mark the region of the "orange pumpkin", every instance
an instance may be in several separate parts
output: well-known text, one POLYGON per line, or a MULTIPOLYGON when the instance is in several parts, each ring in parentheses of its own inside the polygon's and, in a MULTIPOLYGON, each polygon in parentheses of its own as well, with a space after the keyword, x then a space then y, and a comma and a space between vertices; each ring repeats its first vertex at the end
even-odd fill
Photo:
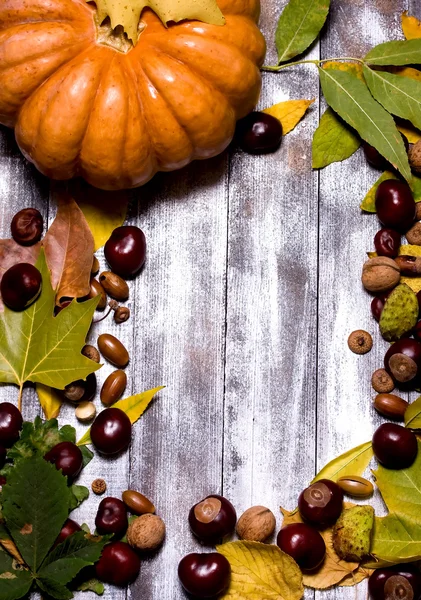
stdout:
POLYGON ((115 35, 109 26, 96 27, 95 8, 81 0, 0 0, 0 123, 14 128, 17 142, 23 153, 45 175, 62 181, 79 175, 95 186, 105 189, 119 189, 141 186, 157 172, 179 169, 195 159, 204 159, 220 153, 231 142, 236 121, 252 110, 258 100, 261 84, 260 68, 265 54, 265 42, 256 24, 260 10, 259 0, 219 0, 218 4, 227 20, 224 26, 209 25, 198 21, 186 21, 166 27, 150 9, 145 9, 141 17, 139 41, 134 47, 115 35))

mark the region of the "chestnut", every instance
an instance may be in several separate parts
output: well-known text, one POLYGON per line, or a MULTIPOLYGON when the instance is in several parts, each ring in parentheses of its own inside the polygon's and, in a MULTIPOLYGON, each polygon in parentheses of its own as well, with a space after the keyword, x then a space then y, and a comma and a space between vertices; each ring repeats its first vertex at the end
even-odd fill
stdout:
POLYGON ((2 402, 0 405, 0 444, 7 448, 11 447, 19 438, 23 423, 22 415, 16 406, 8 402, 2 402))
POLYGON ((4 446, 0 445, 0 468, 4 468, 3 467, 5 464, 7 456, 7 450, 4 446))
POLYGON ((58 444, 45 454, 44 459, 56 466, 57 470, 61 470, 63 475, 72 479, 76 478, 82 470, 83 462, 83 456, 79 447, 75 443, 65 441, 58 444))
POLYGON ((413 339, 407 338, 402 338, 390 346, 385 355, 384 364, 386 370, 394 379, 401 384, 411 382, 415 383, 421 374, 421 343, 413 339))
POLYGON ((96 575, 99 580, 108 583, 118 586, 125 586, 134 581, 139 574, 140 570, 141 562, 139 557, 133 549, 126 543, 120 541, 116 541, 105 546, 100 559, 96 565, 96 575))
POLYGON ((376 191, 375 202, 377 215, 380 221, 386 228, 390 228, 404 232, 409 229, 415 220, 416 210, 416 205, 410 187, 406 182, 395 180, 387 180, 380 183, 376 191))
POLYGON ((374 454, 380 463, 387 468, 394 469, 403 469, 411 466, 415 460, 418 452, 418 445, 416 436, 411 430, 394 423, 385 423, 376 430, 373 436, 372 442, 374 454))
POLYGON ((374 297, 371 303, 371 311, 373 316, 377 322, 379 322, 385 303, 384 299, 380 297, 376 296, 377 297, 374 297))
POLYGON ((207 497, 192 507, 189 514, 189 523, 191 530, 196 537, 203 542, 210 545, 215 544, 234 531, 237 519, 236 511, 231 503, 224 497, 217 495, 212 495, 207 497))
POLYGON ((277 544, 281 550, 292 557, 303 570, 313 570, 319 567, 325 558, 326 550, 325 542, 319 532, 315 529, 304 523, 293 523, 282 528, 277 537, 277 544))
POLYGON ((110 534, 122 535, 127 531, 128 523, 127 513, 125 505, 120 499, 112 497, 108 497, 103 499, 99 505, 95 521, 96 529, 101 535, 110 534))
POLYGON ((401 234, 398 232, 392 229, 383 228, 377 232, 374 238, 374 244, 376 252, 380 256, 385 256, 393 259, 398 256, 400 245, 401 247, 401 234))
POLYGON ((29 263, 18 263, 8 269, 3 275, 0 285, 1 296, 5 305, 12 310, 17 311, 22 311, 35 301, 38 297, 41 291, 42 283, 42 278, 41 274, 37 268, 29 263))
POLYGON ((129 445, 131 440, 132 426, 129 417, 119 408, 112 407, 104 410, 97 416, 91 428, 91 438, 94 445, 98 451, 105 455, 111 455, 116 454, 126 449, 129 445))
POLYGON ((178 575, 181 583, 184 589, 195 598, 214 598, 226 591, 230 584, 231 572, 230 562, 221 554, 214 552, 207 554, 203 554, 193 553, 186 556, 180 561, 178 568, 178 575))
POLYGON ((299 495, 298 505, 301 516, 304 520, 319 526, 326 526, 335 523, 342 511, 343 505, 343 491, 337 484, 330 480, 326 479, 321 479, 308 487, 299 495))
POLYGON ((275 151, 279 146, 281 142, 283 132, 281 122, 273 116, 269 114, 257 111, 251 113, 242 119, 237 123, 236 134, 236 138, 240 147, 246 152, 252 154, 263 154, 275 151))
POLYGON ((369 595, 372 600, 418 600, 421 596, 421 574, 409 565, 399 565, 388 569, 378 569, 373 572, 368 581, 368 587, 369 595))
POLYGON ((77 532, 82 530, 79 524, 75 522, 75 521, 71 519, 67 519, 62 528, 55 542, 55 546, 63 542, 70 536, 77 532))
POLYGON ((31 208, 25 208, 14 215, 11 224, 11 231, 12 237, 19 245, 29 246, 35 244, 41 239, 43 228, 43 217, 37 209, 31 208))
POLYGON ((140 270, 144 264, 146 256, 146 239, 142 230, 135 226, 122 226, 115 229, 106 243, 104 249, 105 257, 113 272, 123 278, 130 278, 136 275, 140 270))

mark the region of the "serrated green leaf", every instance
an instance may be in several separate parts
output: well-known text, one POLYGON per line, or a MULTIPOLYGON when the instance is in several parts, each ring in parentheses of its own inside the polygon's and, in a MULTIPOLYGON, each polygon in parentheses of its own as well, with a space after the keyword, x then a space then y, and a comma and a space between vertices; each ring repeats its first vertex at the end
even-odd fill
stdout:
POLYGON ((92 451, 85 445, 84 445, 80 447, 81 453, 82 451, 83 463, 83 467, 81 468, 84 468, 90 463, 93 458, 94 455, 92 451))
MULTIPOLYGON (((133 424, 140 418, 147 408, 155 395, 166 386, 160 386, 152 389, 129 397, 119 401, 113 405, 113 408, 118 408, 127 414, 132 424, 133 424)), ((81 446, 92 443, 90 435, 91 428, 89 428, 82 438, 78 441, 77 445, 81 446)))
POLYGON ((325 23, 329 10, 330 4, 330 0, 290 0, 284 9, 279 19, 275 36, 275 40, 278 53, 278 59, 279 63, 286 62, 295 56, 304 52, 316 38, 325 23))
POLYGON ((70 494, 67 484, 67 480, 55 467, 40 456, 36 456, 20 461, 10 472, 7 482, 3 487, 2 493, 3 513, 9 531, 27 565, 36 572, 56 539, 68 515, 68 508, 70 501, 70 494))
POLYGON ((391 179, 398 179, 396 175, 389 171, 385 171, 370 189, 367 193, 362 202, 360 206, 361 210, 372 213, 376 213, 375 198, 377 189, 382 182, 391 179))
POLYGON ((70 600, 73 598, 73 594, 68 588, 63 585, 58 583, 54 580, 45 578, 41 579, 37 579, 36 582, 37 586, 51 598, 55 598, 57 600, 70 600))
POLYGON ((361 137, 374 147, 410 182, 412 177, 404 144, 401 135, 397 129, 392 117, 371 95, 366 85, 356 76, 348 72, 332 69, 319 69, 320 79, 323 93, 329 105, 352 127, 358 132, 361 137))
POLYGON ((61 442, 66 441, 75 442, 76 436, 76 432, 74 428, 66 425, 59 430, 57 419, 52 419, 44 422, 38 415, 33 422, 24 422, 20 438, 8 452, 8 458, 16 462, 23 458, 28 458, 37 453, 44 455, 56 445, 61 442))
POLYGON ((104 584, 97 579, 93 578, 90 579, 78 585, 77 590, 82 592, 87 591, 91 591, 96 594, 100 596, 103 595, 104 591, 105 591, 104 584))
POLYGON ((51 285, 49 272, 46 264, 44 252, 42 250, 36 264, 42 275, 42 290, 38 300, 25 311, 15 312, 6 307, 0 318, 0 382, 13 383, 20 386, 27 381, 38 382, 60 389, 78 379, 84 379, 91 373, 99 369, 100 365, 82 355, 81 351, 85 341, 99 297, 83 302, 74 302, 54 318, 53 314, 55 301, 55 295, 51 285))
POLYGON ((364 65, 363 72, 366 81, 371 93, 378 102, 390 113, 410 121, 414 125, 419 128, 421 127, 421 82, 417 80, 410 78, 392 74, 384 71, 376 71, 371 69, 364 65))
POLYGON ((406 427, 412 429, 416 430, 421 429, 421 395, 414 402, 410 404, 405 413, 404 418, 406 427))
POLYGON ((314 134, 312 144, 312 167, 317 169, 325 167, 332 163, 342 161, 348 158, 359 148, 361 141, 357 134, 345 124, 346 123, 329 107, 322 116, 319 125, 314 134))
POLYGON ((373 456, 372 444, 371 441, 354 448, 337 457, 327 464, 316 476, 311 483, 313 483, 321 479, 329 479, 336 482, 341 477, 349 475, 355 475, 362 476, 369 464, 373 456))
POLYGON ((21 568, 18 568, 13 558, 1 549, 0 550, 0 600, 18 600, 28 593, 32 585, 32 576, 30 572, 21 568))
POLYGON ((62 585, 66 585, 71 582, 82 569, 88 566, 93 565, 99 560, 103 549, 108 539, 99 540, 95 541, 82 531, 69 536, 66 540, 55 548, 47 557, 38 574, 39 578, 44 579, 53 580, 62 585))
POLYGON ((380 66, 385 66, 390 65, 397 66, 401 66, 421 63, 421 39, 411 39, 413 40, 396 41, 386 42, 378 45, 368 52, 364 59, 368 64, 380 66))
POLYGON ((70 501, 70 511, 72 511, 79 507, 81 503, 85 501, 89 496, 89 491, 87 487, 73 484, 70 488, 70 494, 71 492, 70 501))

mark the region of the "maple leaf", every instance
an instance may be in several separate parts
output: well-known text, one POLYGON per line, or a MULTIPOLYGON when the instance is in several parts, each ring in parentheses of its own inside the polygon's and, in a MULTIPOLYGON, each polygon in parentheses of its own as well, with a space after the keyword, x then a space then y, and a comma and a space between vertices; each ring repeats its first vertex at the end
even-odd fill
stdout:
POLYGON ((101 366, 83 356, 81 352, 98 300, 95 298, 82 303, 73 302, 54 318, 55 293, 52 287, 49 272, 43 251, 42 250, 36 264, 42 276, 42 291, 37 301, 24 311, 16 312, 6 308, 0 316, 0 382, 19 385, 20 389, 19 406, 24 383, 28 381, 40 383, 61 389, 73 381, 85 378, 101 366))
POLYGON ((216 25, 222 25, 226 22, 218 6, 216 0, 96 0, 98 18, 100 23, 108 16, 110 17, 112 28, 122 25, 129 39, 136 43, 138 38, 138 27, 141 13, 145 7, 149 7, 154 11, 165 25, 170 21, 178 22, 187 19, 193 19, 216 25))

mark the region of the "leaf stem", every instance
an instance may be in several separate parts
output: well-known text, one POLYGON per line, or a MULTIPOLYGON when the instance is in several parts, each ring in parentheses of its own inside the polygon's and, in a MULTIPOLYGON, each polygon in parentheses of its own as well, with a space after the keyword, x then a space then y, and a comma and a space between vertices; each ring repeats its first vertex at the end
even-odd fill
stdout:
POLYGON ((261 71, 276 72, 284 69, 289 67, 294 66, 305 64, 314 64, 318 66, 324 63, 334 61, 351 61, 360 63, 364 65, 364 60, 353 57, 335 57, 331 58, 316 60, 306 60, 298 61, 281 65, 269 65, 261 67, 261 71))
POLYGON ((23 383, 22 383, 19 388, 18 399, 18 409, 21 413, 22 411, 22 403, 23 387, 23 383))

